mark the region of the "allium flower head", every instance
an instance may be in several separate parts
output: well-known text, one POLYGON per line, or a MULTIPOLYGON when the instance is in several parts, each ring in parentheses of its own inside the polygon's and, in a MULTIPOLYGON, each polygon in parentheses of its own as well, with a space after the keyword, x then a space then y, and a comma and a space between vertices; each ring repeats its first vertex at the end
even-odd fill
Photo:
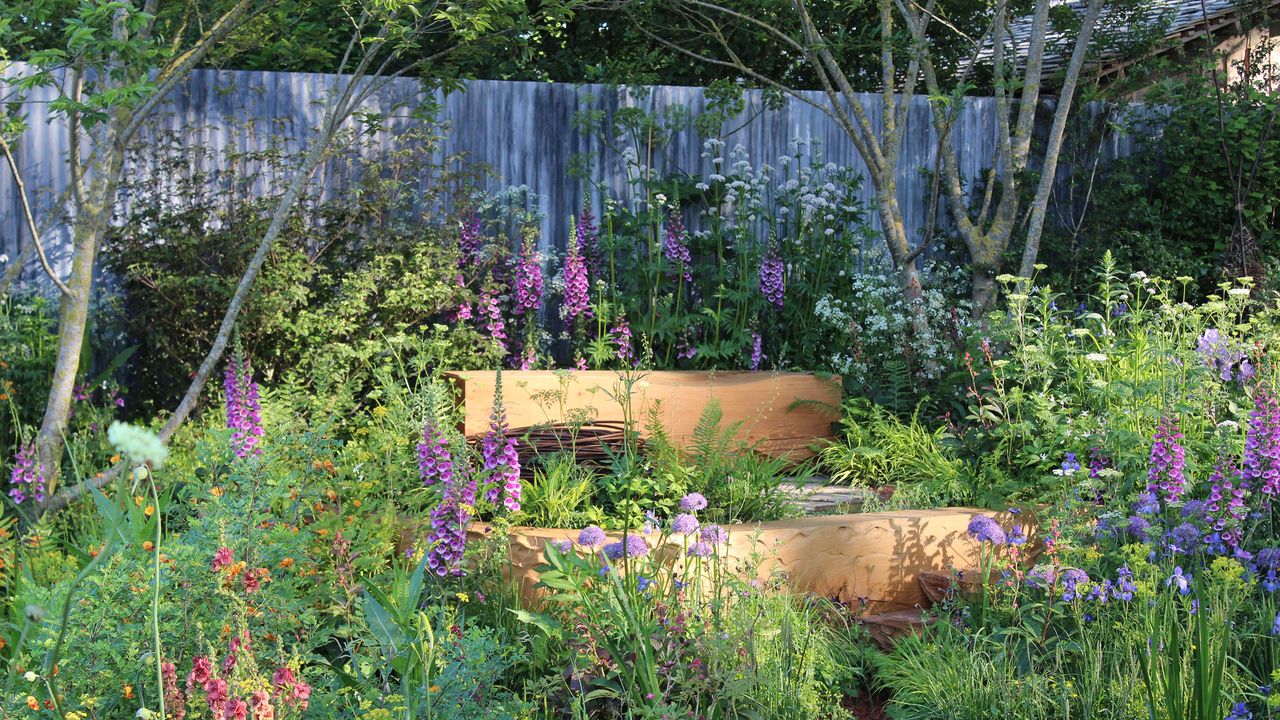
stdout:
POLYGON ((648 554, 649 548, 647 541, 640 534, 628 534, 624 541, 620 541, 607 544, 602 548, 606 557, 612 560, 621 559, 624 555, 631 558, 642 557, 648 554))
POLYGON ((579 545, 589 548, 594 549, 604 544, 607 539, 606 533, 599 526, 591 525, 580 531, 577 541, 579 545))
POLYGON ((728 532, 718 525, 714 524, 710 524, 702 527, 699 536, 701 541, 712 544, 720 544, 728 542, 729 537, 728 532))
POLYGON ((687 554, 692 557, 701 558, 710 557, 714 551, 712 544, 705 541, 699 540, 688 547, 687 554))
POLYGON ((980 542, 989 542, 999 546, 1007 543, 1007 534, 992 517, 984 515, 974 515, 967 528, 968 534, 980 542))

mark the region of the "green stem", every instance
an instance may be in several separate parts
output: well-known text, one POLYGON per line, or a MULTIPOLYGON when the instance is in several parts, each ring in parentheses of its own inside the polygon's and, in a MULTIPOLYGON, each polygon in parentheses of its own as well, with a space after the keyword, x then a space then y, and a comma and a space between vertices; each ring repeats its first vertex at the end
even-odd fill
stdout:
POLYGON ((153 474, 148 469, 156 522, 153 555, 154 576, 152 606, 152 631, 155 656, 159 715, 162 720, 167 718, 165 706, 163 671, 163 657, 159 626, 159 613, 161 570, 161 562, 162 516, 156 483, 153 474))

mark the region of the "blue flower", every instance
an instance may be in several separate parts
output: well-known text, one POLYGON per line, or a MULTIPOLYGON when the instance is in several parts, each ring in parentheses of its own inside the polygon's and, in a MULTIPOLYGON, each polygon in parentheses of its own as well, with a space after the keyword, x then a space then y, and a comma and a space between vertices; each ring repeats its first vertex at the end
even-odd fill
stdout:
POLYGON ((1153 514, 1159 511, 1159 500, 1154 492, 1144 492, 1138 496, 1133 506, 1134 512, 1140 515, 1146 515, 1153 514))
POLYGON ((1115 594, 1121 600, 1127 602, 1133 599, 1136 587, 1132 580, 1133 574, 1131 569, 1125 564, 1119 568, 1115 594))
POLYGON ((654 580, 642 576, 638 576, 637 582, 638 590, 642 592, 646 591, 647 589, 655 584, 654 580))
POLYGON ((1090 579, 1085 571, 1073 568, 1067 570, 1062 573, 1062 578, 1064 586, 1062 597, 1065 602, 1070 602, 1076 599, 1080 595, 1077 591, 1077 586, 1082 583, 1088 583, 1090 579))
POLYGON ((974 515, 967 528, 968 534, 980 542, 990 542, 997 545, 1004 545, 1007 541, 1007 536, 1005 532, 992 517, 981 515, 974 515))
POLYGON ((1066 475, 1070 475, 1077 471, 1082 467, 1077 458, 1076 454, 1072 452, 1065 453, 1065 458, 1061 465, 1061 474, 1066 475))
POLYGON ((1274 621, 1271 631, 1272 635, 1280 637, 1280 612, 1278 612, 1274 621))
POLYGON ((1200 540, 1200 530, 1190 523, 1183 523, 1167 534, 1166 541, 1169 548, 1174 554, 1190 554, 1194 551, 1200 540))
POLYGON ((1226 715, 1225 720, 1252 720, 1253 716, 1246 702, 1237 702, 1232 707, 1230 712, 1226 715))
POLYGON ((1192 575, 1184 572, 1181 566, 1176 566, 1173 574, 1166 581, 1166 586, 1177 590, 1180 594, 1185 596, 1191 592, 1191 585, 1192 575))
POLYGON ((607 537, 605 533, 599 526, 592 525, 583 529, 579 534, 578 539, 578 543, 584 547, 593 548, 603 545, 607 537))

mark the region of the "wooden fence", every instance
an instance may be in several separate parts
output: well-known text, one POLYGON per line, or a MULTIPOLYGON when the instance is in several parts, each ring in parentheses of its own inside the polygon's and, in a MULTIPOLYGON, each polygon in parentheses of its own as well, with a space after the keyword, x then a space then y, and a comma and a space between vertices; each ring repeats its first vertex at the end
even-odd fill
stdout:
MULTIPOLYGON (((623 108, 640 108, 657 115, 702 114, 708 105, 702 89, 683 87, 620 88, 604 86, 478 80, 467 82, 460 92, 427 94, 416 80, 396 80, 370 102, 367 110, 385 115, 373 131, 365 119, 353 120, 351 129, 370 133, 357 153, 372 156, 398 148, 406 133, 429 122, 408 112, 414 107, 433 103, 443 138, 435 152, 444 157, 460 154, 468 161, 488 168, 488 189, 526 185, 543 212, 541 246, 550 252, 562 249, 569 231, 568 218, 580 206, 585 182, 570 176, 571 164, 583 169, 588 182, 626 203, 631 194, 626 161, 615 144, 581 131, 574 119, 581 110, 598 109, 610 116, 623 108)), ((174 93, 157 122, 136 140, 139 151, 126 172, 134 183, 152 180, 146 153, 167 133, 183 134, 207 152, 198 161, 212 184, 223 176, 225 149, 298 151, 321 119, 336 76, 317 74, 199 70, 174 93)), ((792 154, 798 141, 804 154, 819 149, 824 160, 866 174, 866 168, 849 139, 822 111, 796 98, 786 98, 779 107, 768 107, 761 92, 747 91, 745 110, 722 126, 728 149, 741 144, 753 162, 776 165, 780 156, 792 154)), ((49 217, 68 182, 65 122, 49 114, 47 102, 55 97, 49 90, 26 105, 31 128, 15 143, 16 155, 43 219, 49 217)), ((907 134, 897 164, 900 201, 911 238, 927 226, 930 184, 926 171, 935 168, 936 143, 925 98, 913 98, 907 134)), ((992 161, 995 138, 994 101, 990 98, 969 98, 954 127, 955 145, 964 177, 971 182, 992 161)), ((704 152, 704 137, 691 125, 672 132, 651 163, 660 174, 681 173, 704 177, 714 171, 704 152)), ((11 176, 0 171, 0 252, 13 259, 29 239, 11 176)), ((348 183, 356 165, 350 152, 327 163, 314 181, 322 194, 348 183)), ((44 239, 56 266, 65 270, 69 245, 66 224, 51 223, 44 239)), ((260 174, 244 192, 277 192, 287 180, 288 167, 260 174)), ((1114 157, 1131 152, 1135 139, 1118 133, 1107 134, 1103 154, 1114 157)), ((860 98, 871 118, 878 119, 883 97, 869 93, 860 98)), ((865 181, 861 193, 874 226, 872 187, 865 181)), ((13 64, 4 73, 21 73, 22 67, 13 64)), ((39 277, 32 266, 25 277, 39 277)), ((597 213, 601 194, 594 194, 597 213)))

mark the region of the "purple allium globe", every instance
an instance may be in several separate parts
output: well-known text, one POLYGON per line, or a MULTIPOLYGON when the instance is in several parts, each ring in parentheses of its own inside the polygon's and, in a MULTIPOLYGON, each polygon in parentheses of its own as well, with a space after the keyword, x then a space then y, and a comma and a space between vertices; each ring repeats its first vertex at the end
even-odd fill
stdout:
POLYGON ((696 517, 691 514, 684 513, 676 516, 673 520, 671 526, 672 532, 683 535, 691 535, 699 530, 700 524, 696 517))
POLYGON ((550 545, 556 548, 556 550, 562 554, 566 554, 572 550, 572 542, 567 539, 561 539, 550 542, 550 545))
POLYGON ((604 530, 597 526, 591 525, 580 531, 577 541, 579 545, 592 549, 598 548, 606 542, 607 536, 604 530))
POLYGON ((992 517, 984 515, 976 515, 971 520, 966 531, 969 535, 980 542, 988 542, 998 545, 1004 545, 1007 541, 1007 534, 992 517))
POLYGON ((692 513, 707 508, 707 500, 701 493, 693 492, 682 497, 679 504, 680 508, 686 512, 692 513))
POLYGON ((633 558, 642 557, 648 554, 650 548, 644 538, 637 534, 628 534, 624 540, 607 544, 603 547, 603 552, 608 559, 615 560, 624 557, 633 558))

